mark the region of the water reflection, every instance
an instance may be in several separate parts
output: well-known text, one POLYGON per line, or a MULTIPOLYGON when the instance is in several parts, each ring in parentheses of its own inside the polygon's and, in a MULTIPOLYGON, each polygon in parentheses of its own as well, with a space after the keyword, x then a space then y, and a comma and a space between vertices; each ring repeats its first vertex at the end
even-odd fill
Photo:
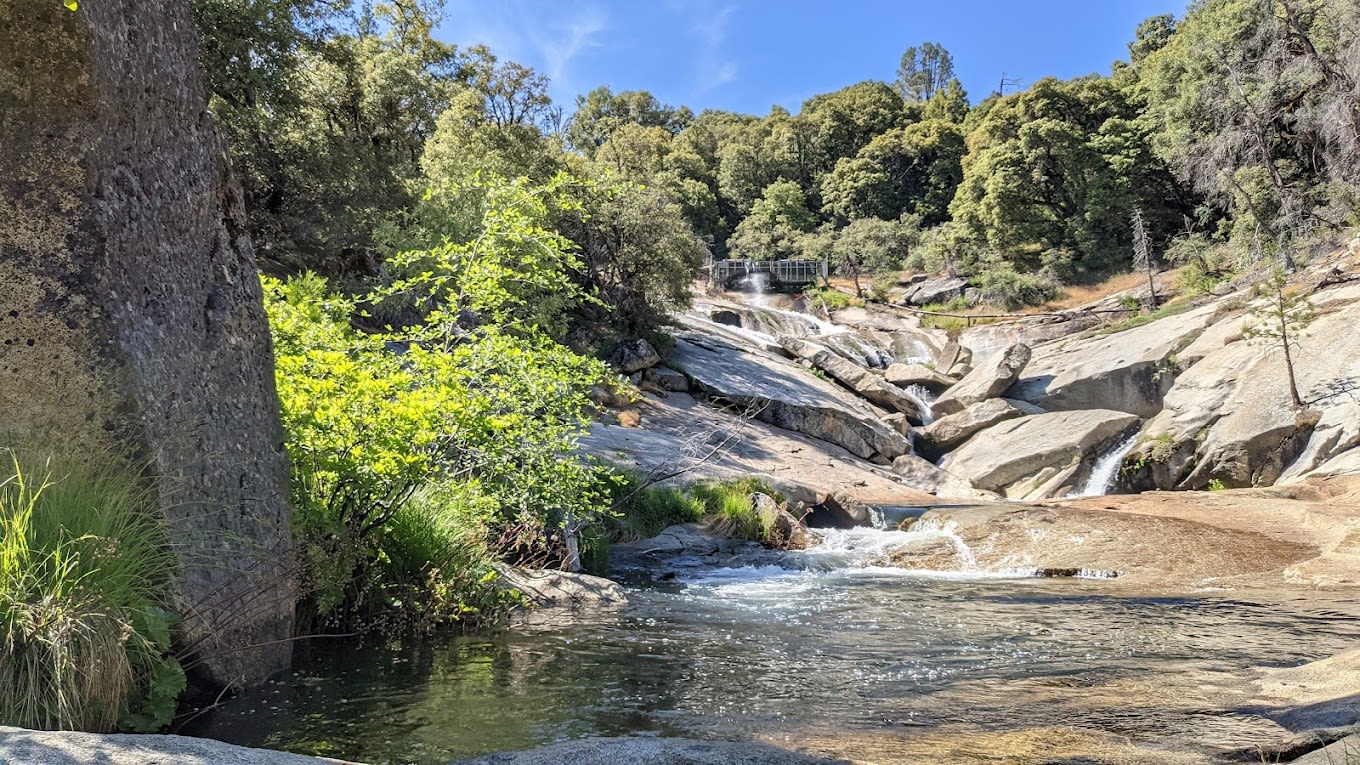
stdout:
POLYGON ((259 694, 237 699, 191 726, 190 732, 240 743, 365 761, 429 763, 589 735, 657 734, 739 739, 794 740, 812 730, 834 730, 847 741, 890 731, 992 731, 1071 724, 1186 749, 1251 740, 1254 722, 1196 708, 1196 700, 1158 689, 1168 675, 1202 683, 1215 677, 1230 685, 1246 666, 1295 664, 1339 650, 1360 635, 1360 624, 1344 605, 1307 602, 1271 604, 1212 598, 1145 598, 1109 596, 1098 582, 928 578, 875 568, 816 571, 763 566, 705 572, 687 582, 633 588, 628 610, 487 637, 378 645, 319 640, 301 653, 295 675, 259 694))

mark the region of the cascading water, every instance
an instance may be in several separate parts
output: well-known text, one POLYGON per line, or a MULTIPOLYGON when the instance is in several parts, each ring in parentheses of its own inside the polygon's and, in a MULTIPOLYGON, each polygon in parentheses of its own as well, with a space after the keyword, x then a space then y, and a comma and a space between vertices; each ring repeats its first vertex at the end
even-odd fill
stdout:
POLYGON ((1094 465, 1090 475, 1083 486, 1069 494, 1069 498, 1097 496, 1104 496, 1112 489, 1120 467, 1124 458, 1138 442, 1136 433, 1120 443, 1112 450, 1099 458, 1094 465))
POLYGON ((739 285, 743 291, 751 295, 750 305, 760 307, 769 307, 769 274, 761 271, 754 271, 749 273, 740 280, 739 285))
POLYGON ((935 394, 921 385, 913 384, 902 388, 903 394, 916 403, 920 412, 922 425, 930 425, 935 419, 932 408, 936 398, 935 394))

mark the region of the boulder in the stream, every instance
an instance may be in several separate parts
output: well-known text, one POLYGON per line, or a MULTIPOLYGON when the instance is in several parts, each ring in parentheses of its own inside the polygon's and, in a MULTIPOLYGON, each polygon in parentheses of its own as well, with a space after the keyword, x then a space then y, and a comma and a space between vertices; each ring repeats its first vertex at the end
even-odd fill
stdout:
POLYGON ((927 457, 942 454, 956 448, 977 433, 1004 421, 1024 416, 1029 413, 1010 401, 1003 399, 992 399, 970 405, 966 409, 940 418, 916 431, 918 450, 927 457))
POLYGON ((849 497, 828 494, 804 516, 803 521, 809 528, 824 528, 847 529, 871 525, 873 521, 873 513, 868 506, 849 497))
POLYGON ((965 377, 952 387, 934 403, 933 409, 937 417, 961 412, 970 405, 989 399, 999 397, 1015 383, 1031 359, 1031 350, 1027 345, 1017 343, 1010 346, 1000 353, 979 362, 965 377))
POLYGON ((888 367, 884 373, 884 379, 891 384, 903 387, 918 385, 937 393, 943 391, 958 382, 955 378, 950 377, 922 364, 905 364, 897 363, 888 367))
POLYGON ((502 591, 517 591, 531 607, 540 609, 547 608, 565 608, 585 606, 622 605, 627 604, 627 597, 622 587, 611 580, 586 574, 555 570, 524 569, 496 563, 494 567, 497 574, 496 587, 502 591))
POLYGON ((893 462, 892 469, 908 486, 940 496, 967 498, 982 498, 984 494, 971 486, 969 482, 942 469, 923 458, 912 454, 897 457, 893 462))
POLYGON ((784 348, 799 358, 807 360, 811 364, 869 401, 888 410, 903 413, 920 420, 928 413, 922 412, 918 400, 907 395, 899 388, 885 381, 872 372, 817 344, 789 336, 780 336, 779 341, 784 348))
POLYGON ((1071 412, 1048 413, 1007 420, 980 432, 944 458, 941 467, 968 480, 977 488, 1001 493, 1010 498, 1041 498, 1057 491, 1064 485, 1063 479, 1073 483, 1079 478, 1082 468, 1093 463, 1103 450, 1113 445, 1139 423, 1139 417, 1123 412, 1096 409, 1071 412))

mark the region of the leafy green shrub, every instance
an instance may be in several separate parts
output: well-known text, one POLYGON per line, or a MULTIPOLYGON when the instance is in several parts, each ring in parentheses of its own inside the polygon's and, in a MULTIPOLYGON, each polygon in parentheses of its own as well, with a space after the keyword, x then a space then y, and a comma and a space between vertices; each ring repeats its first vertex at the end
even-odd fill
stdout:
POLYGON ((826 312, 842 310, 850 306, 852 300, 850 296, 831 287, 810 287, 803 293, 812 308, 826 312))
POLYGON ((985 302, 1011 310, 1027 306, 1040 305, 1057 297, 1060 289, 1055 281, 1036 274, 1023 274, 1008 265, 999 265, 983 271, 974 277, 985 302))
POLYGON ((525 327, 514 337, 493 326, 463 332, 443 308, 428 309, 423 323, 397 332, 364 333, 351 326, 356 301, 329 293, 324 280, 308 274, 285 282, 265 278, 267 305, 275 340, 277 380, 293 474, 294 525, 309 601, 300 611, 303 623, 328 619, 348 622, 378 611, 390 583, 381 539, 416 492, 435 485, 455 484, 467 511, 460 517, 487 530, 496 553, 522 556, 545 549, 574 514, 590 515, 597 502, 598 468, 568 456, 590 421, 589 385, 607 376, 603 364, 581 356, 525 327))
POLYGON ((107 466, 57 466, 46 460, 24 459, 10 453, 11 473, 0 481, 0 717, 0 724, 47 729, 109 730, 116 727, 149 731, 168 724, 185 683, 184 672, 170 650, 169 590, 175 563, 158 520, 149 512, 147 498, 136 477, 107 466))
POLYGON ((614 525, 620 538, 649 538, 674 525, 702 520, 705 510, 703 503, 683 490, 671 487, 655 486, 643 486, 644 477, 632 472, 621 474, 610 482, 611 506, 617 513, 614 525))

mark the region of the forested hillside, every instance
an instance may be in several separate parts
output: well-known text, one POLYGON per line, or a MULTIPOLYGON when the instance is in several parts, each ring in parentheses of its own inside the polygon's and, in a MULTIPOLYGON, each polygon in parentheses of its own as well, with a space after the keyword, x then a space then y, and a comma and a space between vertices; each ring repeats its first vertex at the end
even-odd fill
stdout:
MULTIPOLYGON (((260 257, 277 273, 308 269, 349 278, 378 276, 394 251, 464 233, 439 210, 472 178, 544 186, 562 173, 547 226, 566 237, 582 261, 571 278, 617 308, 610 322, 625 333, 644 329, 679 300, 705 249, 716 258, 830 257, 848 277, 908 269, 968 275, 989 302, 1006 305, 1042 302, 1066 284, 1129 267, 1133 212, 1141 211, 1158 255, 1216 277, 1244 262, 1266 259, 1354 218, 1360 170, 1359 8, 1346 0, 1214 0, 1194 3, 1184 19, 1154 16, 1130 32, 1129 59, 1112 63, 1110 73, 1063 82, 1046 78, 1007 96, 963 93, 948 50, 930 42, 906 49, 895 82, 865 81, 810 98, 796 115, 778 108, 760 117, 662 104, 646 91, 615 92, 604 84, 567 106, 550 102, 544 76, 489 51, 434 39, 439 3, 362 5, 308 0, 196 0, 214 109, 229 131, 260 257)), ((599 311, 576 312, 598 330, 599 311)))

